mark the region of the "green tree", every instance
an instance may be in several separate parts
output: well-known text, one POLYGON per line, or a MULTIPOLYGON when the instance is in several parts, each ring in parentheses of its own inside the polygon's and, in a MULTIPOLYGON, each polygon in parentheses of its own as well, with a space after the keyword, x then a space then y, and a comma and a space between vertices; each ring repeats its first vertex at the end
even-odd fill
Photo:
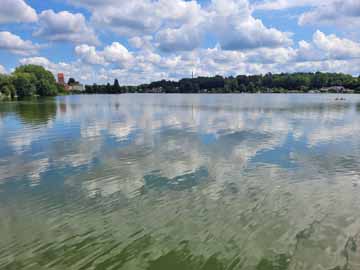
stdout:
POLYGON ((111 87, 110 83, 107 83, 105 87, 105 93, 112 93, 112 85, 111 87))
POLYGON ((41 79, 37 84, 37 86, 36 91, 39 96, 54 96, 57 94, 58 90, 55 84, 53 84, 48 81, 44 79, 41 79))
POLYGON ((239 90, 241 93, 246 92, 247 92, 247 89, 245 85, 244 84, 240 84, 239 89, 239 90))
POLYGON ((36 65, 22 65, 24 66, 17 67, 15 71, 14 70, 14 75, 21 73, 26 73, 33 74, 36 81, 38 81, 38 82, 44 79, 45 80, 50 82, 51 83, 55 84, 56 82, 54 75, 49 71, 44 68, 44 67, 36 65))
POLYGON ((33 96, 36 92, 36 87, 34 83, 35 79, 33 75, 28 73, 16 73, 14 77, 13 78, 13 84, 16 90, 16 93, 19 98, 28 97, 33 96))
POLYGON ((328 80, 328 75, 320 72, 316 72, 313 77, 311 81, 311 85, 312 87, 318 89, 327 86, 328 80))
POLYGON ((56 84, 57 92, 58 93, 65 93, 68 91, 66 91, 64 86, 59 84, 56 84))
POLYGON ((1 87, 6 84, 10 83, 10 77, 4 74, 0 74, 0 87, 1 87))
POLYGON ((263 86, 267 88, 272 88, 273 86, 273 77, 272 73, 267 73, 264 77, 262 83, 263 86))
POLYGON ((248 92, 254 93, 255 91, 256 93, 257 88, 256 90, 256 86, 254 82, 250 82, 248 88, 248 92))
POLYGON ((15 96, 16 92, 14 85, 12 84, 11 77, 7 75, 4 75, 0 74, 0 91, 4 96, 8 97, 12 97, 13 98, 15 96))
POLYGON ((69 78, 68 83, 68 85, 73 85, 77 83, 75 79, 73 78, 69 78))
POLYGON ((53 96, 57 94, 59 89, 56 83, 56 81, 52 73, 41 66, 33 65, 25 65, 17 68, 13 73, 13 83, 17 94, 19 98, 30 96, 36 94, 40 96, 53 96))
POLYGON ((225 88, 226 92, 234 92, 238 91, 239 88, 238 81, 236 78, 230 77, 226 79, 225 80, 225 88))
POLYGON ((16 90, 14 86, 15 85, 9 84, 7 85, 5 85, 0 88, 0 92, 7 97, 11 97, 12 99, 16 94, 16 90))

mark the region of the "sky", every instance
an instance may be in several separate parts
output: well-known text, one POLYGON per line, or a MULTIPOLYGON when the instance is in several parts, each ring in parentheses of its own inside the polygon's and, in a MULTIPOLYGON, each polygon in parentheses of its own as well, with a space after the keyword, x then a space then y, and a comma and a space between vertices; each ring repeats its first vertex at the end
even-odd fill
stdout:
POLYGON ((163 79, 176 80, 190 76, 194 72, 195 76, 211 76, 216 75, 229 76, 241 74, 257 74, 289 72, 341 72, 358 76, 360 72, 360 0, 149 0, 0 0, 0 73, 11 73, 18 65, 29 64, 41 65, 54 73, 63 72, 67 78, 71 76, 86 84, 112 82, 116 77, 122 85, 134 85, 163 79))

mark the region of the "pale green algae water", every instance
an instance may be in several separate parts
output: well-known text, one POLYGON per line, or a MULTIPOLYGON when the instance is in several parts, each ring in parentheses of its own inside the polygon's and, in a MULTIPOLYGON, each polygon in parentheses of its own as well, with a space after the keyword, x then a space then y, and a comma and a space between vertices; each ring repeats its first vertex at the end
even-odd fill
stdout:
POLYGON ((7 103, 0 103, 0 269, 79 269, 218 270, 242 269, 247 270, 283 270, 287 269, 322 270, 360 270, 360 96, 346 95, 346 101, 335 101, 336 95, 133 95, 66 96, 48 100, 7 103))

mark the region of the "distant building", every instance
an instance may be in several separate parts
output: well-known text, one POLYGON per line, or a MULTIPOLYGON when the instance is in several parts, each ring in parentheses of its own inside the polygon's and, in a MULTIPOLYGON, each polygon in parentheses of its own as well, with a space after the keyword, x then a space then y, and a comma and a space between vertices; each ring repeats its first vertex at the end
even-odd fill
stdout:
POLYGON ((85 91, 85 88, 83 84, 81 84, 74 79, 72 78, 70 78, 69 83, 65 83, 65 78, 64 73, 58 73, 58 77, 57 75, 58 80, 58 84, 63 86, 66 91, 85 91))
POLYGON ((71 91, 81 91, 79 92, 85 91, 85 88, 83 84, 77 83, 75 84, 73 84, 68 86, 70 92, 71 91))
POLYGON ((65 85, 65 80, 64 73, 58 73, 58 77, 57 75, 58 79, 58 84, 63 85, 65 85))

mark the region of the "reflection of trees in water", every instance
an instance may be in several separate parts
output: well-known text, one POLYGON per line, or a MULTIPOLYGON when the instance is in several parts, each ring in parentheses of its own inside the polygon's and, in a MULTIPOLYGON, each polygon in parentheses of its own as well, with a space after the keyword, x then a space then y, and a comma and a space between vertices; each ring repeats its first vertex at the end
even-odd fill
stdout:
POLYGON ((34 125, 43 124, 47 124, 49 120, 55 118, 57 110, 57 106, 54 98, 45 98, 47 99, 21 101, 17 102, 8 102, 0 104, 0 117, 3 118, 11 114, 15 114, 22 122, 29 124, 36 124, 34 125))
POLYGON ((7 102, 5 102, 0 104, 0 118, 4 118, 8 115, 13 111, 13 103, 7 102))
POLYGON ((57 106, 54 99, 45 99, 43 100, 27 101, 15 103, 13 107, 13 110, 20 119, 22 121, 28 124, 46 124, 51 119, 55 118, 57 109, 57 106))

